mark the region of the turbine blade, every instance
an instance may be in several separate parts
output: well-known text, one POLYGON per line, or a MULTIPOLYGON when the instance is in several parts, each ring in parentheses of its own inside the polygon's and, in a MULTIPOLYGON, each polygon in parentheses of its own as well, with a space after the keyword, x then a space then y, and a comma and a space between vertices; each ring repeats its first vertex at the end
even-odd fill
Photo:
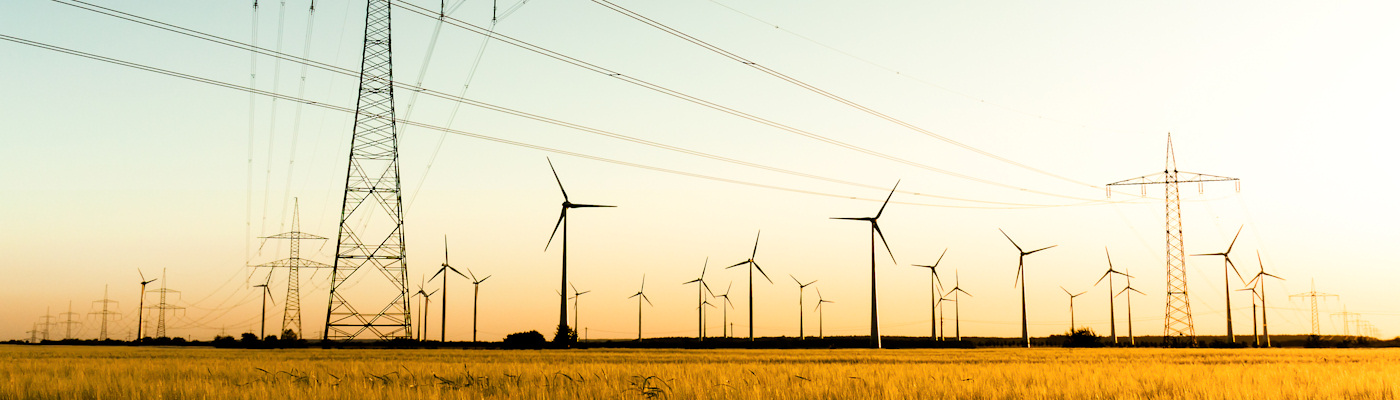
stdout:
POLYGON ((707 270, 708 262, 708 257, 707 256, 702 268, 701 278, 702 280, 707 270))
POLYGON ((459 271, 449 265, 445 266, 453 272, 464 278, 471 279, 466 276, 459 271))
POLYGON ((146 282, 146 279, 144 278, 144 274, 138 267, 138 274, 140 275, 141 279, 141 281, 146 282))
POLYGON ((868 218, 856 217, 831 217, 828 219, 843 220, 868 220, 868 218))
POLYGON ((1024 252, 1014 240, 1013 240, 1000 228, 998 228, 1001 233, 1015 246, 1018 251, 1024 253, 1024 252))
POLYGON ((1244 279, 1228 256, 1226 257, 1225 258, 1226 262, 1236 274, 1238 278, 1239 276, 1240 281, 1244 281, 1244 279))
POLYGON ((1053 246, 1049 246, 1031 251, 1026 253, 1026 255, 1029 255, 1034 253, 1052 248, 1059 246, 1057 245, 1051 245, 1053 246))
POLYGON ((758 270, 762 276, 772 284, 773 283, 771 280, 756 262, 750 261, 750 262, 754 268, 758 270))
POLYGON ((547 157, 547 161, 549 164, 552 172, 560 188, 564 198, 566 202, 568 202, 568 198, 567 194, 557 173, 557 171, 552 164, 552 160, 547 157))
POLYGON ((553 230, 550 237, 544 250, 547 251, 553 239, 558 232, 562 223, 566 219, 567 211, 568 207, 563 207, 559 218, 556 223, 556 225, 553 230))
POLYGON ((877 233, 885 247, 891 258, 893 263, 898 264, 883 234, 876 221, 872 220, 871 222, 872 224, 873 230, 877 233))
POLYGON ((641 295, 643 293, 639 292, 633 295, 628 297, 628 299, 634 298, 641 295))
POLYGON ((884 202, 874 218, 878 219, 882 214, 885 208, 892 197, 900 181, 897 180, 897 182, 884 202))
POLYGON ((806 284, 801 285, 802 287, 809 286, 817 282, 817 280, 814 280, 806 284))
POLYGON ((705 291, 709 293, 711 297, 715 296, 714 292, 708 286, 708 284, 701 280, 701 284, 705 291))
POLYGON ((724 268, 726 269, 733 268, 739 266, 749 263, 749 262, 750 261, 746 260, 724 268))
POLYGON ((972 295, 964 290, 960 288, 955 288, 956 291, 961 292, 971 297, 976 297, 972 295))
POLYGON ((940 263, 941 265, 941 260, 946 256, 946 252, 949 250, 946 248, 945 249, 940 255, 940 256, 935 263, 931 268, 937 269, 936 268, 940 263))
POLYGON ((1228 255, 1231 251, 1239 236, 1242 231, 1243 225, 1241 225, 1241 226, 1237 231, 1237 233, 1231 243, 1229 247, 1227 247, 1227 251, 1224 253, 1228 255))
POLYGON ((696 279, 688 281, 682 283, 683 285, 686 284, 696 283, 702 281, 699 279, 696 279))
POLYGON ((1287 279, 1268 273, 1263 273, 1263 275, 1269 276, 1278 279, 1282 280, 1286 280, 1287 279))
POLYGON ((802 287, 802 283, 798 280, 791 274, 790 273, 790 278, 797 284, 802 287))
POLYGON ((572 290, 573 290, 577 295, 578 291, 575 285, 570 282, 569 285, 572 290))
POLYGON ((1067 294, 1070 294, 1072 298, 1074 296, 1062 286, 1059 287, 1067 294))
POLYGON ((613 208, 618 206, 610 205, 604 205, 582 204, 573 204, 571 203, 569 207, 572 208, 613 208))
POLYGON ((751 254, 750 261, 751 261, 756 258, 756 253, 761 235, 761 229, 756 235, 755 243, 754 246, 753 251, 751 254))
POLYGON ((1110 270, 1106 272, 1097 280, 1096 281, 1093 286, 1096 286, 1109 276, 1109 274, 1113 272, 1110 265, 1110 270))
POLYGON ((478 281, 475 281, 474 284, 478 284, 478 285, 484 282, 490 278, 491 276, 492 275, 488 275, 488 276, 478 281))
POLYGON ((428 279, 430 281, 434 279, 445 271, 446 271, 446 268, 440 268, 437 272, 428 279))
POLYGON ((654 304, 651 303, 649 299, 645 294, 642 294, 642 299, 646 301, 648 305, 650 305, 654 307, 654 304))
POLYGON ((1016 276, 1013 283, 1013 287, 1019 287, 1020 284, 1023 271, 1023 263, 1019 265, 1018 266, 1017 274, 1016 276))

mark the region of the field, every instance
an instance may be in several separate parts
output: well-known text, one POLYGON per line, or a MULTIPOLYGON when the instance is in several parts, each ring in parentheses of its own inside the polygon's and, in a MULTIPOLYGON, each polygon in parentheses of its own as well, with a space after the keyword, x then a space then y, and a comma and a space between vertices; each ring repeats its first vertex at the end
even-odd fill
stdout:
POLYGON ((925 398, 984 399, 1287 399, 1310 398, 1347 399, 1393 399, 1400 395, 1400 349, 1093 349, 861 350, 575 350, 571 351, 447 350, 252 350, 197 348, 50 346, 0 346, 0 399, 459 399, 652 398, 705 399, 902 399, 925 398))

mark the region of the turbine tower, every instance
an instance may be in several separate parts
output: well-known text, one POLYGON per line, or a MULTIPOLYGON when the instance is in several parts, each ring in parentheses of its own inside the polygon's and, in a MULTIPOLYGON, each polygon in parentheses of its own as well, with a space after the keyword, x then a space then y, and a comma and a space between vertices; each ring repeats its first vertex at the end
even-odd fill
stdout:
POLYGON ((971 297, 972 295, 964 290, 960 286, 960 279, 957 270, 955 270, 955 286, 942 296, 945 297, 951 293, 954 297, 953 301, 955 304, 955 336, 957 341, 961 341, 960 328, 960 302, 958 301, 960 298, 960 294, 965 294, 971 297))
POLYGON ((352 340, 367 334, 376 339, 412 338, 412 326, 405 242, 397 131, 395 119, 392 66, 390 0, 368 0, 367 4, 358 98, 338 231, 336 257, 332 269, 326 321, 322 337, 326 340, 352 340))
POLYGON ((941 341, 946 334, 942 335, 938 334, 938 326, 940 321, 936 322, 938 313, 941 309, 940 292, 941 294, 941 279, 937 273, 936 269, 946 254, 947 250, 946 247, 934 265, 912 265, 915 267, 928 268, 931 273, 931 305, 930 309, 931 327, 931 333, 930 340, 936 339, 941 341))
POLYGON ((1070 332, 1071 336, 1073 334, 1075 327, 1075 323, 1073 302, 1075 298, 1084 294, 1088 291, 1077 293, 1072 293, 1066 289, 1061 285, 1061 290, 1069 296, 1069 304, 1071 317, 1070 332))
POLYGON ((638 292, 628 298, 638 298, 638 342, 642 341, 642 302, 645 301, 648 305, 652 305, 649 299, 644 293, 645 279, 645 273, 642 278, 641 285, 638 292))
MULTIPOLYGON (((486 276, 485 278, 477 279, 470 269, 471 268, 467 268, 471 280, 474 288, 473 299, 472 333, 472 341, 477 343, 477 314, 479 302, 479 285, 491 277, 491 275, 486 276)), ((577 300, 575 300, 576 307, 575 312, 577 317, 577 300)))
POLYGON ((445 342, 445 331, 447 311, 448 299, 447 282, 450 275, 445 272, 450 272, 455 273, 464 278, 471 279, 450 265, 447 241, 446 235, 444 235, 444 261, 441 265, 441 267, 433 276, 428 279, 430 281, 435 279, 439 276, 443 276, 441 291, 443 294, 441 309, 440 330, 440 341, 445 342))
POLYGON ((1115 293, 1113 289, 1113 274, 1127 276, 1125 273, 1117 271, 1113 268, 1111 261, 1111 257, 1108 250, 1105 246, 1105 252, 1108 265, 1108 270, 1095 282, 1094 286, 1096 286, 1106 278, 1108 279, 1108 291, 1110 303, 1110 331, 1114 345, 1118 344, 1118 337, 1116 333, 1116 313, 1114 309, 1114 301, 1115 293))
POLYGON ((1135 337, 1133 329, 1131 303, 1131 293, 1145 294, 1131 286, 1131 275, 1127 274, 1127 269, 1125 268, 1124 277, 1125 275, 1125 287, 1114 296, 1124 295, 1127 306, 1128 326, 1128 334, 1130 342, 1130 345, 1135 346, 1135 337))
POLYGON ((1260 265, 1260 270, 1247 284, 1257 287, 1261 305, 1262 313, 1262 321, 1264 337, 1264 343, 1265 347, 1271 347, 1271 340, 1268 328, 1266 292, 1264 286, 1264 277, 1270 277, 1281 280, 1285 279, 1275 275, 1264 272, 1264 267, 1262 263, 1262 257, 1257 250, 1256 255, 1260 265))
MULTIPOLYGON (((561 249, 561 278, 559 320, 556 335, 556 339, 561 335, 567 335, 571 332, 568 326, 567 315, 567 296, 568 274, 567 262, 568 258, 568 230, 567 217, 569 209, 578 208, 611 208, 616 206, 606 205, 582 204, 572 203, 569 199, 560 179, 550 160, 546 158, 549 165, 564 198, 564 202, 561 205, 561 213, 546 245, 545 250, 549 248, 555 234, 559 233, 562 226, 561 249)), ((573 336, 577 337, 577 332, 573 332, 573 336)))
POLYGON ((99 340, 104 341, 108 340, 107 328, 110 315, 119 315, 122 313, 115 311, 109 311, 109 304, 116 304, 119 302, 108 299, 108 288, 104 284, 104 296, 102 300, 93 301, 93 303, 101 303, 101 312, 89 312, 89 314, 97 314, 101 320, 99 334, 99 340))
POLYGON ((803 304, 805 287, 809 286, 817 282, 816 280, 804 284, 794 276, 791 273, 790 276, 799 287, 799 340, 805 340, 805 331, 804 333, 805 324, 804 320, 805 312, 803 304))
POLYGON ((1229 258, 1230 253, 1233 248, 1243 227, 1241 225, 1234 238, 1225 252, 1204 254, 1193 254, 1193 256, 1219 256, 1223 257, 1225 266, 1229 268, 1224 271, 1226 307, 1226 320, 1227 334, 1232 344, 1236 342, 1233 330, 1233 324, 1230 287, 1229 275, 1229 271, 1233 270, 1240 279, 1240 281, 1244 281, 1242 276, 1229 258))
POLYGON ((697 284, 697 290, 698 312, 697 318, 698 322, 697 333, 697 341, 703 341, 704 337, 704 311, 703 307, 706 301, 704 293, 709 290, 712 297, 713 293, 705 282, 704 277, 708 263, 708 256, 702 266, 702 272, 698 278, 682 283, 683 285, 688 284, 697 284))
POLYGON ((1167 296, 1165 306, 1164 337, 1169 339, 1189 337, 1191 341, 1196 341, 1194 327, 1187 289, 1184 243, 1179 191, 1179 183, 1197 183, 1203 192, 1204 182, 1234 181, 1238 193, 1240 181, 1236 178, 1178 171, 1170 133, 1168 133, 1167 140, 1166 165, 1163 172, 1120 181, 1106 185, 1106 193, 1111 195, 1111 188, 1115 186, 1141 186, 1144 196, 1148 185, 1162 184, 1165 188, 1167 296))
MULTIPOLYGON (((756 268, 760 274, 771 284, 773 283, 763 270, 758 265, 755 260, 759 239, 762 235, 760 230, 756 236, 754 248, 749 259, 727 267, 726 269, 732 268, 747 264, 749 267, 749 288, 748 317, 749 323, 748 327, 749 331, 749 340, 754 341, 753 322, 753 272, 756 268)), ((729 293, 726 290, 726 295, 729 293)))
POLYGON ((878 225, 878 220, 898 186, 899 181, 897 181, 876 215, 872 217, 834 217, 830 219, 862 221, 870 222, 871 229, 871 298, 871 321, 870 344, 872 348, 882 348, 878 319, 876 267, 876 250, 875 237, 878 235, 888 252, 893 263, 898 264, 890 248, 878 225))
POLYGON ((138 273, 141 278, 140 284, 141 286, 141 290, 138 302, 138 307, 137 311, 138 315, 136 338, 136 342, 142 341, 144 337, 143 331, 144 325, 144 319, 143 321, 145 307, 144 302, 146 291, 146 286, 151 283, 157 280, 155 278, 148 280, 144 278, 144 274, 138 269, 138 273))
POLYGON ((1008 240, 1015 246, 1019 253, 1018 264, 1018 269, 1016 279, 1016 285, 1021 287, 1021 300, 1022 328, 1023 340, 1028 349, 1030 346, 1026 308, 1026 291, 1024 279, 1024 258, 1028 255, 1055 247, 1058 245, 1049 246, 1034 250, 1026 251, 1021 248, 1003 231, 999 229, 1008 240))
POLYGON ((327 238, 316 235, 301 232, 299 221, 299 199, 294 199, 294 209, 291 227, 291 231, 271 236, 263 237, 262 239, 276 239, 289 240, 290 253, 288 258, 259 265, 253 267, 288 268, 288 281, 286 295, 284 302, 284 312, 280 335, 285 336, 288 331, 294 333, 297 338, 303 338, 302 322, 300 305, 299 272, 300 268, 331 268, 331 265, 300 258, 300 246, 301 240, 326 240, 327 238))

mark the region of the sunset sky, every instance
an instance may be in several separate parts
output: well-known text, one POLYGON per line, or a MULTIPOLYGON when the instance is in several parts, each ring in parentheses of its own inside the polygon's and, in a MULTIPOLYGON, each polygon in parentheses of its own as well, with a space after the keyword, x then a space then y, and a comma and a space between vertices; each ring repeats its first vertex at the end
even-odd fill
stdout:
MULTIPOLYGON (((756 232, 763 230, 756 259, 773 280, 755 283, 755 334, 796 336, 798 329, 797 279, 819 281, 805 292, 806 334, 817 332, 816 287, 826 299, 826 335, 865 335, 869 329, 869 227, 829 217, 871 217, 897 180, 900 187, 879 222, 899 263, 877 254, 882 334, 928 335, 929 287, 927 265, 948 249, 939 272, 949 288, 956 270, 964 290, 961 330, 965 336, 1019 336, 1016 251, 996 229, 1001 228, 1027 248, 1056 247, 1026 258, 1031 335, 1061 334, 1070 327, 1066 290, 1091 292, 1075 301, 1077 323, 1108 334, 1107 287, 1091 285, 1105 271, 1104 247, 1144 294, 1131 298, 1135 334, 1162 335, 1166 283, 1162 186, 1117 190, 1106 198, 1103 184, 1163 171, 1167 132, 1172 132, 1180 170, 1241 178, 1240 192, 1230 183, 1181 185, 1186 253, 1222 252, 1243 225, 1233 259, 1246 278, 1258 271, 1257 250, 1268 270, 1288 280, 1266 282, 1272 334, 1308 334, 1308 302, 1286 296, 1316 289, 1341 296, 1320 303, 1323 334, 1341 334, 1343 306, 1391 337, 1400 334, 1399 267, 1394 149, 1400 100, 1400 4, 1392 1, 1062 2, 612 0, 626 8, 733 54, 942 137, 936 138, 813 93, 586 0, 500 1, 497 32, 618 73, 881 155, 865 154, 710 109, 527 51, 445 24, 432 46, 435 20, 394 7, 394 80, 456 95, 474 73, 466 98, 673 147, 806 174, 784 174, 632 143, 401 90, 395 101, 401 119, 583 155, 588 158, 399 125, 408 263, 414 289, 441 264, 445 234, 454 266, 494 277, 481 285, 480 334, 484 341, 531 329, 551 334, 557 319, 560 249, 545 246, 562 200, 545 158, 549 156, 574 202, 618 205, 570 212, 570 280, 583 291, 580 325, 592 339, 636 337, 635 293, 644 273, 651 306, 644 309, 644 336, 695 336, 695 279, 708 256, 707 283, 719 293, 732 283, 734 334, 746 334, 747 274, 723 267, 748 259, 756 232)), ((293 198, 299 198, 302 230, 333 240, 303 243, 303 258, 332 263, 353 115, 264 97, 247 93, 5 41, 0 41, 3 193, 0 205, 0 340, 20 339, 47 313, 80 313, 79 338, 97 336, 96 304, 107 285, 124 315, 108 332, 123 340, 135 330, 140 271, 183 293, 170 301, 186 310, 168 317, 169 335, 200 339, 257 330, 263 270, 246 267, 286 257, 287 244, 256 239, 288 230, 293 198)), ((241 86, 249 86, 250 53, 77 8, 62 1, 0 2, 0 34, 241 86)), ((260 1, 256 45, 358 71, 364 20, 364 2, 318 1, 308 35, 308 0, 260 1)), ((201 2, 89 0, 96 5, 245 43, 252 43, 252 1, 201 2)), ((300 64, 258 56, 255 88, 353 109, 357 79, 312 68, 303 78, 300 64)), ((1219 258, 1190 257, 1186 266, 1197 335, 1225 334, 1225 283, 1219 258)), ((302 313, 308 337, 320 336, 330 275, 302 271, 302 313)), ((470 340, 470 283, 450 281, 448 340, 470 340)), ((492 2, 449 0, 450 17, 489 27, 492 2)), ((1250 297, 1230 272, 1236 335, 1250 333, 1250 297)), ((280 326, 287 271, 273 271, 268 330, 280 326)), ((1119 335, 1126 335, 1126 303, 1119 297, 1119 335)), ((720 331, 720 313, 708 316, 711 336, 720 331)), ((441 295, 433 298, 431 328, 436 329, 441 295)), ((436 11, 438 1, 408 0, 436 11)))

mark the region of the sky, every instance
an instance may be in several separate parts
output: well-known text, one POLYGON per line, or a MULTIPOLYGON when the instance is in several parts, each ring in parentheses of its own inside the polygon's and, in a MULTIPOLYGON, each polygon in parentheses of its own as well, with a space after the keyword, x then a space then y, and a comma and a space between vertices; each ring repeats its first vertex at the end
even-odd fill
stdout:
MULTIPOLYGON (((1090 291, 1075 301, 1075 322, 1106 334, 1109 323, 1104 251, 1134 276, 1133 323, 1137 335, 1162 334, 1166 284, 1162 186, 1105 191, 1104 184, 1163 171, 1167 133, 1172 133, 1179 170, 1239 178, 1242 182, 1180 186, 1186 253, 1222 252, 1242 226, 1233 259, 1246 278, 1264 267, 1287 280, 1266 282, 1272 334, 1306 334, 1310 329, 1309 302, 1286 295, 1315 290, 1340 296, 1318 301, 1323 334, 1342 334, 1342 308, 1375 325, 1382 338, 1400 334, 1400 316, 1390 284, 1400 278, 1390 165, 1400 97, 1398 4, 1384 1, 1185 2, 883 1, 870 2, 690 0, 612 3, 752 62, 734 61, 588 0, 501 1, 496 32, 624 75, 786 126, 788 131, 725 113, 497 41, 444 23, 435 35, 435 19, 393 8, 395 81, 684 150, 666 150, 399 90, 395 102, 399 118, 459 132, 399 125, 409 278, 414 289, 442 263, 445 237, 455 266, 492 279, 480 285, 479 336, 484 341, 531 329, 551 334, 557 319, 560 249, 546 246, 562 198, 545 158, 550 158, 574 202, 618 205, 570 213, 570 281, 582 291, 579 326, 588 338, 631 338, 638 334, 635 293, 646 276, 642 336, 694 336, 697 329, 695 287, 683 284, 705 269, 709 287, 736 300, 727 317, 737 335, 747 334, 748 280, 742 268, 722 268, 747 259, 761 229, 757 260, 772 280, 754 282, 755 335, 795 336, 799 326, 798 280, 818 282, 801 294, 805 334, 817 332, 816 290, 827 300, 821 328, 827 335, 865 335, 869 328, 870 261, 867 224, 829 218, 873 216, 896 181, 900 186, 879 221, 895 258, 876 254, 882 334, 928 335, 929 272, 910 264, 931 264, 947 249, 938 274, 974 295, 959 302, 963 335, 1018 337, 1020 289, 1014 287, 1017 253, 998 228, 1026 247, 1058 246, 1026 258, 1029 327, 1035 337, 1069 329, 1068 291, 1090 291), (902 122, 903 126, 763 73, 759 65, 902 122), (699 153, 796 172, 791 174, 699 157, 699 153), (528 144, 511 145, 462 133, 528 144)), ((335 239, 353 118, 345 113, 89 59, 0 40, 3 128, 0 167, 8 184, 0 203, 0 339, 24 339, 45 314, 74 313, 73 336, 95 338, 103 290, 119 304, 108 334, 123 339, 134 333, 141 273, 174 291, 167 334, 198 339, 257 330, 264 268, 247 267, 286 257, 287 244, 257 239, 290 230, 292 203, 299 204, 302 231, 335 239)), ((1 35, 342 107, 354 107, 357 79, 87 11, 63 2, 0 3, 1 35)), ((358 71, 364 18, 363 2, 320 2, 308 17, 309 1, 209 2, 92 0, 94 5, 358 71)), ((1225 333, 1225 270, 1219 258, 1189 257, 1186 274, 1197 335, 1225 333)), ((301 304, 306 336, 319 336, 327 305, 328 273, 303 271, 301 304)), ((471 339, 469 282, 454 277, 447 294, 447 339, 471 339)), ((462 0, 447 2, 451 19, 490 27, 492 3, 462 0)), ((1228 272, 1237 335, 1250 331, 1250 296, 1228 272)), ((287 281, 285 269, 270 275, 269 331, 280 325, 287 281)), ((303 242, 303 257, 330 264, 335 243, 303 242)), ((1122 297, 1116 299, 1120 335, 1128 317, 1122 297)), ((710 335, 720 331, 723 314, 707 316, 710 335)), ((443 297, 431 304, 435 332, 443 297)), ((436 2, 408 1, 435 10, 436 2)))

